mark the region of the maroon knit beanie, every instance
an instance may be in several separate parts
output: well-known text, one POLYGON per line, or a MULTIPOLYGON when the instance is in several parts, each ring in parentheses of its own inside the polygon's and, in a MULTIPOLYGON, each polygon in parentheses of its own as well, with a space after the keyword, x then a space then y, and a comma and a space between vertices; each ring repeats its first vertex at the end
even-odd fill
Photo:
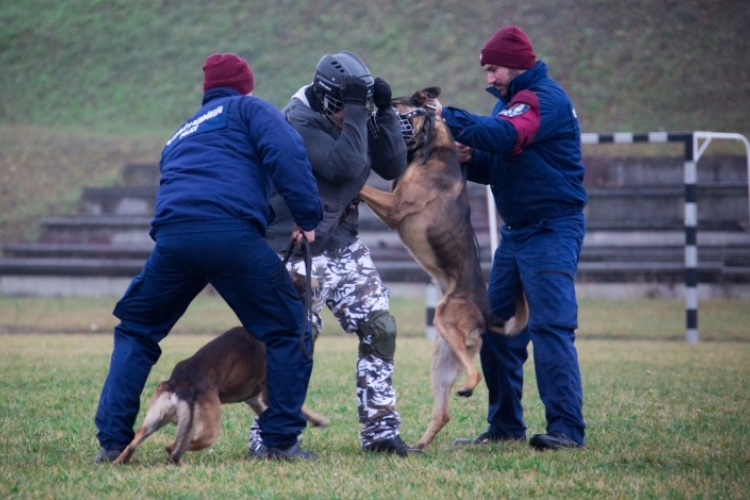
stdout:
POLYGON ((219 53, 208 56, 203 67, 204 77, 204 81, 203 85, 204 93, 211 88, 218 87, 228 87, 238 91, 244 95, 252 91, 254 87, 254 76, 252 71, 247 62, 237 55, 230 53, 222 54, 219 53))
POLYGON ((485 44, 480 52, 480 65, 488 64, 510 68, 525 69, 531 68, 536 63, 536 59, 531 42, 525 32, 515 25, 504 27, 497 31, 485 44))

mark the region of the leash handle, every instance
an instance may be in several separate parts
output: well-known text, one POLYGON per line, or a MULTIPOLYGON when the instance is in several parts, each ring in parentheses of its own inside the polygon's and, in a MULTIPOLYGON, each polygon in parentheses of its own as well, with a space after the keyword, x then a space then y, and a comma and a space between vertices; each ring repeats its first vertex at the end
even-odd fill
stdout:
MULTIPOLYGON (((311 348, 308 353, 305 343, 305 337, 307 322, 311 321, 312 301, 311 274, 311 268, 312 264, 310 244, 303 234, 301 241, 301 247, 305 264, 305 282, 304 305, 304 315, 300 330, 300 348, 307 359, 312 359, 315 347, 311 331, 311 348)), ((283 260, 284 269, 294 250, 294 241, 290 241, 283 260)))

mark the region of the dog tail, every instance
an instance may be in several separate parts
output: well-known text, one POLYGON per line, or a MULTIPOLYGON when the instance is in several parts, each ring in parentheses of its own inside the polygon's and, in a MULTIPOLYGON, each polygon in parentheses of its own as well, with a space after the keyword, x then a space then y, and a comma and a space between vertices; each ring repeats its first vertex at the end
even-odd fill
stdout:
POLYGON ((179 464, 181 457, 188 448, 193 438, 194 408, 194 397, 178 397, 176 394, 172 396, 176 405, 177 427, 175 441, 170 453, 170 461, 175 464, 179 464))
POLYGON ((528 302, 524 291, 522 287, 518 287, 516 291, 516 302, 515 315, 507 320, 501 319, 492 314, 487 322, 487 329, 495 333, 510 336, 514 336, 521 332, 527 325, 529 317, 529 313, 528 302))
POLYGON ((157 387, 154 394, 150 400, 146 414, 132 441, 115 461, 115 463, 122 464, 128 463, 134 454, 136 449, 142 442, 152 434, 173 420, 176 409, 174 403, 174 395, 172 386, 167 382, 161 382, 157 387))

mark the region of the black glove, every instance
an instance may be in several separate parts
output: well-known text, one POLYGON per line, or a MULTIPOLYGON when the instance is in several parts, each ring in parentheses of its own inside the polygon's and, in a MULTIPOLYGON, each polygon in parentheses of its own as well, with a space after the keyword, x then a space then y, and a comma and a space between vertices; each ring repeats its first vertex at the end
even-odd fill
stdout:
POLYGON ((375 78, 374 83, 374 90, 373 101, 376 107, 381 110, 390 108, 392 105, 392 93, 390 85, 387 82, 380 78, 375 78))
POLYGON ((366 105, 368 90, 367 84, 361 79, 347 75, 342 78, 340 89, 341 96, 344 103, 355 103, 363 105, 366 105))

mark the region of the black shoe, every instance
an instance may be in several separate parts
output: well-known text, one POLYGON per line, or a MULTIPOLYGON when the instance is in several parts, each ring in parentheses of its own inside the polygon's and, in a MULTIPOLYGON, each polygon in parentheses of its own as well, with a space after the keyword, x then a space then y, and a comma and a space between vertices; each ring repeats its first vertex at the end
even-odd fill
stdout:
POLYGON ((122 450, 113 450, 115 449, 109 450, 101 447, 99 454, 94 457, 93 462, 96 463, 102 463, 111 462, 117 459, 122 452, 122 450))
POLYGON ((529 442, 530 446, 538 450, 556 450, 562 448, 578 448, 583 447, 563 433, 554 431, 547 434, 536 434, 532 436, 529 442))
POLYGON ((248 459, 267 459, 268 448, 261 443, 256 443, 255 445, 249 446, 248 451, 248 459))
POLYGON ((506 436, 497 437, 492 435, 488 432, 484 432, 473 438, 458 438, 453 441, 453 445, 477 445, 504 442, 520 442, 525 441, 525 438, 514 438, 506 436))
POLYGON ((409 447, 397 434, 396 436, 373 442, 372 444, 362 447, 363 451, 367 451, 394 454, 403 457, 413 454, 422 454, 422 450, 409 447))
POLYGON ((296 441, 294 444, 286 448, 276 447, 267 447, 262 445, 254 450, 250 450, 249 455, 252 458, 258 458, 270 460, 313 460, 317 458, 317 456, 314 452, 305 450, 302 449, 296 441))

